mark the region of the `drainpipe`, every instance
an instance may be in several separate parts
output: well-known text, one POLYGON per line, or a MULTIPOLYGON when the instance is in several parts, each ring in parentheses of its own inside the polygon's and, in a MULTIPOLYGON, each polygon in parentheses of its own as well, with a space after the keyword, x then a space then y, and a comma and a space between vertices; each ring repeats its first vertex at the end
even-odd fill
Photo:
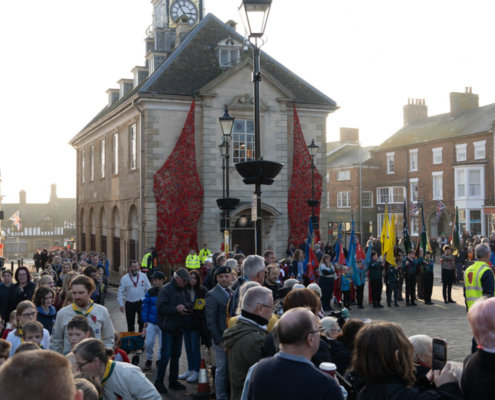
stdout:
POLYGON ((139 181, 140 191, 139 198, 140 202, 139 221, 139 245, 138 249, 140 253, 137 256, 138 260, 143 255, 144 243, 144 234, 145 222, 144 218, 145 214, 144 199, 145 171, 145 150, 144 145, 145 129, 144 110, 133 100, 132 104, 136 109, 140 115, 140 170, 139 181))

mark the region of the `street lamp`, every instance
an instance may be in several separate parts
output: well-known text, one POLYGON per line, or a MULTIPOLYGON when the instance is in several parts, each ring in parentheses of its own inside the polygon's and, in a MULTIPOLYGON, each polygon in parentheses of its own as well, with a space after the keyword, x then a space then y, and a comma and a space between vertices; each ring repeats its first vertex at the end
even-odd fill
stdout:
POLYGON ((311 200, 307 200, 308 206, 312 208, 312 219, 313 227, 317 229, 318 223, 318 217, 315 218, 315 207, 317 207, 319 203, 319 200, 315 200, 314 174, 315 167, 314 163, 314 159, 318 151, 319 146, 315 144, 314 139, 313 139, 311 144, 307 147, 311 156, 311 165, 312 187, 312 195, 311 200), (314 225, 316 221, 316 226, 314 225))
POLYGON ((237 198, 230 198, 229 193, 229 170, 230 162, 229 164, 230 153, 229 153, 232 134, 232 130, 235 118, 231 116, 227 105, 225 105, 224 114, 223 116, 219 118, 222 131, 223 141, 219 146, 220 153, 223 159, 222 167, 223 173, 223 198, 216 200, 219 208, 223 210, 224 220, 224 232, 227 231, 225 235, 226 239, 230 238, 228 233, 230 226, 230 210, 234 210, 241 200, 237 198))
POLYGON ((260 47, 264 42, 262 38, 264 34, 272 0, 243 0, 239 9, 245 28, 249 33, 249 39, 254 38, 254 42, 250 42, 253 48, 253 61, 254 66, 253 71, 254 95, 255 143, 255 160, 236 163, 235 166, 237 170, 242 177, 245 184, 254 184, 256 197, 256 213, 252 213, 256 218, 256 254, 261 255, 263 250, 262 245, 261 214, 261 185, 271 185, 283 167, 283 164, 271 161, 263 160, 261 153, 260 126, 260 93, 259 86, 261 81, 260 60, 260 47), (262 44, 258 46, 258 40, 261 40, 262 44))

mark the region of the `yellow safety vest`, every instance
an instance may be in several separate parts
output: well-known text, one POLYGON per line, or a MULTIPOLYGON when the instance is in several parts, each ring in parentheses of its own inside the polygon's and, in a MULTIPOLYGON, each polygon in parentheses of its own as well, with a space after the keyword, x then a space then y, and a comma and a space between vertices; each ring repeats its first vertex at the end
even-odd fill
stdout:
POLYGON ((153 256, 152 255, 151 253, 148 253, 143 256, 143 257, 141 265, 141 269, 148 270, 148 259, 153 256))
POLYGON ((196 269, 200 268, 200 260, 198 256, 196 255, 189 255, 186 259, 186 268, 192 269, 196 269))
POLYGON ((486 263, 478 261, 466 269, 464 277, 465 293, 466 300, 468 311, 477 299, 483 297, 483 290, 481 280, 484 273, 488 270, 490 270, 490 267, 486 263))
POLYGON ((211 251, 208 249, 201 249, 199 253, 199 255, 201 262, 202 263, 204 264, 207 258, 211 257, 211 251))

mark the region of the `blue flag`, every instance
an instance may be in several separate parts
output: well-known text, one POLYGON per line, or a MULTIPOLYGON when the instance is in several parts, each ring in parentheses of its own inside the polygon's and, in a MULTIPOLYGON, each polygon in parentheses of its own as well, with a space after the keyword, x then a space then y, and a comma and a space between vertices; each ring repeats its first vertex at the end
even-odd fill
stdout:
POLYGON ((370 261, 371 263, 371 258, 372 246, 370 245, 369 244, 365 259, 364 264, 364 270, 367 271, 369 267, 370 261))
POLYGON ((352 272, 352 280, 356 286, 361 286, 361 275, 357 268, 356 258, 356 254, 357 238, 355 232, 355 226, 353 216, 352 218, 352 226, 348 256, 347 263, 349 267, 352 272))
POLYGON ((310 258, 310 248, 313 249, 314 247, 314 232, 311 217, 309 217, 308 233, 306 247, 305 254, 305 258, 303 262, 303 268, 305 274, 307 272, 307 268, 310 258))

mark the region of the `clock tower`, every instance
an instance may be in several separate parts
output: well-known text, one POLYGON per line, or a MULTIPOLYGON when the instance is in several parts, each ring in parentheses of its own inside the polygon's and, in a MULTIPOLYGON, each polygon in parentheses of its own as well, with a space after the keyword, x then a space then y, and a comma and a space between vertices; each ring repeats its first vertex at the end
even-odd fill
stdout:
POLYGON ((203 7, 204 0, 154 0, 153 3, 154 8, 153 21, 153 25, 155 29, 166 28, 175 28, 177 25, 176 20, 185 13, 189 18, 190 27, 196 26, 203 17, 203 7))

